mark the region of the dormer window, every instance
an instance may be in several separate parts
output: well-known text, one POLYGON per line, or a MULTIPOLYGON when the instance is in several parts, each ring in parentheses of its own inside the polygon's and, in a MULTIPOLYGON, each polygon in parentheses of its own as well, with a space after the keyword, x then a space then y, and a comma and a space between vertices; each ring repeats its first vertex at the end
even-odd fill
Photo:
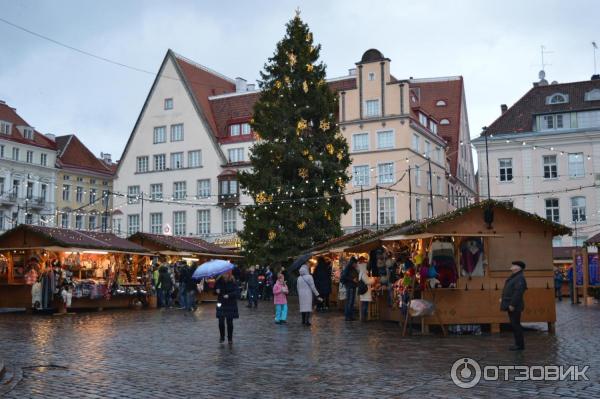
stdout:
POLYGON ((247 135, 251 134, 251 127, 249 123, 239 123, 237 124, 231 124, 229 127, 229 135, 232 136, 247 135))
POLYGON ((29 128, 25 128, 23 131, 23 135, 26 139, 31 140, 33 140, 33 130, 29 128))
POLYGON ((439 107, 443 107, 447 106, 447 105, 446 101, 442 100, 438 100, 436 103, 436 106, 439 107))
POLYGON ((433 122, 435 121, 430 120, 429 123, 429 129, 435 134, 437 134, 437 123, 433 122))
POLYGON ((375 79, 375 74, 374 72, 370 72, 368 75, 368 80, 370 81, 374 81, 375 79))
POLYGON ((440 125, 449 125, 450 123, 451 122, 447 119, 445 118, 440 120, 440 125))
POLYGON ((428 123, 427 124, 428 119, 426 115, 422 113, 419 113, 419 120, 420 124, 426 127, 427 127, 428 123))
POLYGON ((593 90, 586 92, 584 96, 584 100, 587 101, 596 101, 600 100, 600 89, 593 89, 593 90))
POLYGON ((546 97, 546 104, 551 104, 551 105, 555 104, 559 104, 568 103, 569 101, 568 95, 563 94, 559 93, 556 93, 546 97))
POLYGON ((0 134, 10 135, 11 128, 11 124, 9 122, 1 121, 0 122, 0 134))

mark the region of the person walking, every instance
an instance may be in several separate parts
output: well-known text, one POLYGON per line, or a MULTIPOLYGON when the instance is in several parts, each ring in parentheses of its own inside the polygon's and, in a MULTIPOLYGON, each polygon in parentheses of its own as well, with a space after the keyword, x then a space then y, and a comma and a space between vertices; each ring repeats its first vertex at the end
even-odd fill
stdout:
POLYGON ((357 260, 353 255, 348 262, 341 275, 340 280, 344 285, 346 289, 345 319, 347 321, 354 321, 354 306, 356 294, 356 290, 358 282, 357 260))
POLYGON ((368 318, 368 313, 369 305, 372 301, 372 289, 371 287, 375 280, 374 278, 369 275, 368 269, 366 263, 358 263, 359 273, 359 286, 363 284, 367 286, 367 291, 361 294, 359 289, 360 311, 360 319, 362 322, 366 322, 368 318))
POLYGON ((273 278, 274 276, 272 271, 271 271, 269 266, 267 266, 265 270, 265 276, 264 299, 267 301, 271 300, 271 299, 273 292, 273 278))
POLYGON ((555 295, 558 299, 558 301, 562 301, 562 287, 564 278, 562 272, 558 266, 554 266, 554 279, 555 295))
POLYGON ((248 303, 247 307, 250 308, 253 306, 256 308, 258 304, 258 288, 259 284, 258 279, 258 272, 255 267, 250 267, 248 276, 247 277, 247 295, 248 303))
POLYGON ((331 265, 327 263, 324 257, 319 257, 317 261, 317 265, 313 274, 313 276, 316 288, 321 295, 323 302, 317 303, 317 310, 325 310, 329 308, 329 298, 331 291, 332 275, 331 269, 331 265))
POLYGON ((288 308, 287 301, 287 296, 289 292, 283 273, 279 273, 277 280, 273 288, 274 303, 276 308, 275 317, 275 324, 286 324, 288 308))
POLYGON ((220 343, 223 343, 225 339, 225 321, 227 325, 227 333, 228 343, 232 345, 233 339, 233 319, 239 318, 239 314, 238 310, 237 301, 239 294, 239 288, 230 270, 218 278, 215 287, 215 292, 217 296, 216 316, 219 321, 220 343))
POLYGON ((313 278, 309 273, 308 266, 305 264, 300 267, 299 277, 297 280, 297 288, 299 300, 300 310, 302 317, 302 325, 311 326, 310 320, 310 316, 312 312, 313 298, 313 294, 317 297, 319 301, 322 301, 315 286, 313 278))
POLYGON ((509 350, 516 351, 524 350, 524 340, 522 327, 520 321, 522 312, 524 308, 524 295, 527 285, 524 275, 525 263, 521 261, 513 261, 510 269, 512 273, 507 279, 502 292, 501 307, 501 311, 507 311, 513 332, 515 341, 515 345, 510 347, 509 350))
POLYGON ((182 263, 176 266, 176 274, 178 281, 178 294, 179 308, 187 310, 188 308, 187 282, 189 274, 189 267, 186 263, 182 262, 182 263))
POLYGON ((171 293, 173 285, 172 279, 167 266, 162 265, 159 270, 159 275, 158 282, 161 295, 160 297, 162 302, 162 306, 167 308, 171 307, 171 293))

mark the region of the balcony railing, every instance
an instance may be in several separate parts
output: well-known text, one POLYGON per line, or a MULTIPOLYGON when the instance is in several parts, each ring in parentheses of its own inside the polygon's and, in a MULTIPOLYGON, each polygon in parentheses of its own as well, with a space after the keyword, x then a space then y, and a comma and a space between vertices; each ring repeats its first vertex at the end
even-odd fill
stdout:
POLYGON ((231 207, 239 205, 240 201, 239 194, 235 193, 236 194, 220 194, 218 200, 218 204, 221 206, 227 207, 231 207))
POLYGON ((45 197, 31 197, 33 198, 28 198, 28 205, 33 208, 41 208, 45 207, 46 203, 46 201, 45 197))

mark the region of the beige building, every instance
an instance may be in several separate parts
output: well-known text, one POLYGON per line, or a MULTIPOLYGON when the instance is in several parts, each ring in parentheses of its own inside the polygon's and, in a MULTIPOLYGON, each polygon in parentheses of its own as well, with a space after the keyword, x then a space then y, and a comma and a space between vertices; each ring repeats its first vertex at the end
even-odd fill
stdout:
POLYGON ((96 158, 86 146, 74 135, 56 136, 57 156, 57 175, 56 204, 57 214, 56 225, 65 228, 84 230, 109 231, 111 227, 110 222, 110 214, 112 210, 112 203, 113 180, 115 165, 111 161, 109 154, 102 154, 102 159, 96 158))
POLYGON ((339 122, 342 133, 348 141, 352 163, 350 173, 352 177, 351 183, 347 186, 346 197, 352 207, 351 211, 342 218, 342 225, 347 231, 366 227, 370 228, 389 225, 411 219, 417 220, 447 212, 451 207, 448 198, 448 184, 447 173, 449 166, 446 154, 447 143, 438 133, 438 121, 425 109, 419 106, 419 94, 411 85, 410 80, 398 80, 390 74, 390 61, 377 50, 372 49, 365 52, 356 69, 351 70, 350 75, 354 77, 355 84, 339 92, 339 122))

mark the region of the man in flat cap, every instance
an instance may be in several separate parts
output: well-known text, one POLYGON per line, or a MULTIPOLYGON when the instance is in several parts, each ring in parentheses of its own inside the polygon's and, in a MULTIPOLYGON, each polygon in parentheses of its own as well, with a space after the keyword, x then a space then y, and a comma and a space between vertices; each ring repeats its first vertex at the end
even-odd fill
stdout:
POLYGON ((522 327, 520 321, 522 312, 524 308, 524 301, 523 297, 527 286, 523 271, 526 266, 524 262, 518 260, 512 262, 510 269, 512 273, 505 282, 502 294, 501 303, 501 311, 507 311, 515 339, 515 345, 510 347, 509 350, 516 351, 524 350, 524 340, 522 327))

